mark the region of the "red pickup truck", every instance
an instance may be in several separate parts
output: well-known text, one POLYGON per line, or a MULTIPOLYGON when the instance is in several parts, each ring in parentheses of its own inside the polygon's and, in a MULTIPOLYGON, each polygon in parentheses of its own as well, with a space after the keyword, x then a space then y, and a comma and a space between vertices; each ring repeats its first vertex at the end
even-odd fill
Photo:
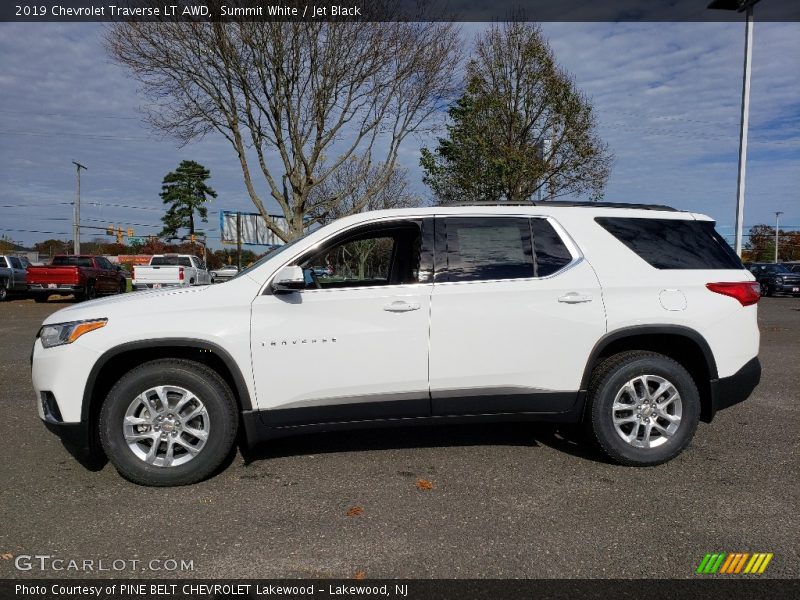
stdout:
POLYGON ((36 302, 45 302, 51 294, 67 295, 72 293, 77 301, 92 299, 101 294, 125 293, 126 289, 126 279, 119 267, 114 265, 107 259, 101 256, 71 255, 60 255, 54 257, 51 265, 41 266, 29 266, 27 270, 27 279, 28 291, 34 298, 36 302))

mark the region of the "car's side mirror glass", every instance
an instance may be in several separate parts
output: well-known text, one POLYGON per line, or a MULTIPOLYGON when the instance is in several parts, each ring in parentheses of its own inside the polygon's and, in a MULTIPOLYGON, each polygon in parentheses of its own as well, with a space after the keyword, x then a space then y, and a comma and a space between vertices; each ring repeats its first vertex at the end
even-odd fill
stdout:
POLYGON ((285 266, 279 271, 273 279, 271 286, 274 293, 288 293, 300 290, 305 289, 306 285, 303 269, 299 266, 285 266))

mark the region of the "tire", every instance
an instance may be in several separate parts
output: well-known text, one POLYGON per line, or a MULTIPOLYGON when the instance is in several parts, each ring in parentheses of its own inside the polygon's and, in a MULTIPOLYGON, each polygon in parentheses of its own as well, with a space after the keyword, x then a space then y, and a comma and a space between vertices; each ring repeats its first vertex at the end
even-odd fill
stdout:
POLYGON ((8 295, 7 284, 5 280, 0 280, 0 302, 1 302, 5 301, 8 297, 8 295))
POLYGON ((46 303, 49 299, 49 295, 45 294, 36 294, 32 297, 34 297, 34 301, 37 303, 46 303))
POLYGON ((610 357, 594 370, 589 389, 589 403, 590 427, 595 439, 608 456, 620 464, 631 466, 654 466, 668 461, 679 455, 690 442, 696 430, 701 409, 699 394, 694 380, 682 365, 664 355, 643 351, 628 351, 610 357), (657 397, 652 396, 660 389, 664 389, 657 397), (665 403, 671 396, 673 401, 665 403))
POLYGON ((124 280, 119 284, 118 288, 118 292, 119 294, 123 294, 127 292, 127 282, 128 281, 124 280))
POLYGON ((137 484, 160 487, 186 485, 203 480, 215 472, 231 451, 237 434, 238 418, 236 403, 230 390, 218 374, 204 365, 183 359, 161 359, 146 363, 128 372, 113 387, 102 405, 99 422, 99 436, 102 447, 109 459, 123 477, 137 484), (155 388, 160 386, 168 387, 166 410, 155 388), (176 413, 177 404, 191 396, 195 397, 176 413), (139 399, 140 395, 155 402, 149 406, 139 399), (136 425, 126 423, 126 417, 142 421, 136 425), (153 453, 153 445, 157 439, 158 446, 153 453), (169 418, 176 414, 181 418, 169 418), (199 434, 205 433, 205 441, 199 434))
POLYGON ((84 291, 75 295, 76 300, 80 302, 94 299, 97 297, 97 293, 94 281, 89 281, 85 286, 84 291))

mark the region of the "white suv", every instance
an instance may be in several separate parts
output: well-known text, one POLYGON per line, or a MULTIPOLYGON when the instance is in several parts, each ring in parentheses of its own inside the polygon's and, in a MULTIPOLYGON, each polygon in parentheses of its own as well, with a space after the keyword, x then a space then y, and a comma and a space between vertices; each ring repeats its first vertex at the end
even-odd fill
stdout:
POLYGON ((522 205, 438 207, 374 212, 347 217, 287 244, 222 285, 137 293, 73 305, 48 317, 35 341, 31 370, 40 418, 74 445, 101 448, 124 477, 146 485, 185 485, 211 475, 231 451, 238 433, 249 444, 283 435, 333 429, 463 421, 539 420, 586 423, 607 455, 626 465, 655 465, 675 457, 689 444, 699 420, 710 421, 717 410, 746 399, 759 381, 757 312, 758 286, 706 216, 653 206, 548 202, 522 205))

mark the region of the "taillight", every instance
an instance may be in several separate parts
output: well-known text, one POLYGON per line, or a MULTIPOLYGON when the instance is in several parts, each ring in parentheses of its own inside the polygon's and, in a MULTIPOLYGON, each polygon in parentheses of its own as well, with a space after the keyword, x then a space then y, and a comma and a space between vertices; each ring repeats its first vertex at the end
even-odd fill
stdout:
POLYGON ((136 279, 136 268, 134 265, 132 268, 132 279, 136 279))
POLYGON ((756 304, 760 298, 760 283, 754 282, 739 282, 709 283, 705 285, 710 291, 735 298, 744 306, 756 304))
POLYGON ((182 281, 185 279, 184 271, 183 267, 179 267, 179 280, 182 281))

